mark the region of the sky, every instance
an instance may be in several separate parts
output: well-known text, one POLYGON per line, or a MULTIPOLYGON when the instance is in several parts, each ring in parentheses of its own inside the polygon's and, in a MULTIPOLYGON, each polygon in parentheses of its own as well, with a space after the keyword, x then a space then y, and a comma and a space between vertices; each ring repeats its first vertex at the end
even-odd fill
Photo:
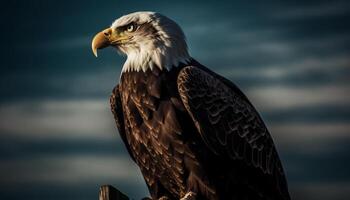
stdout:
POLYGON ((145 184, 137 167, 128 156, 115 127, 112 115, 109 109, 109 96, 115 84, 119 81, 120 71, 125 59, 112 49, 101 50, 97 60, 91 52, 91 40, 96 33, 111 25, 116 18, 134 11, 156 11, 173 19, 181 26, 187 38, 190 54, 201 63, 231 80, 242 89, 261 114, 275 142, 285 170, 292 198, 296 200, 350 200, 350 57, 350 1, 237 1, 158 1, 105 0, 63 1, 49 0, 23 1, 16 0, 2 2, 0 35, 2 39, 0 74, 0 199, 13 200, 21 199, 36 200, 89 200, 97 199, 100 185, 111 184, 136 200, 148 195, 145 184))

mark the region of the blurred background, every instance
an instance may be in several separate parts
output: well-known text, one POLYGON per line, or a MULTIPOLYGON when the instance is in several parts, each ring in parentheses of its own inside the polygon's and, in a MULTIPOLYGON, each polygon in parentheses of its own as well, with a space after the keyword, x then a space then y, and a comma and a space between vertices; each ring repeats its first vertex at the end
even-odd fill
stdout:
POLYGON ((350 200, 350 25, 350 1, 309 1, 297 3, 293 1, 274 2, 269 0, 261 1, 177 1, 169 2, 157 0, 147 1, 90 1, 56 1, 52 0, 22 1, 14 0, 1 2, 1 44, 0 53, 2 62, 0 71, 0 199, 55 200, 97 200, 99 185, 112 184, 136 200, 149 194, 138 169, 128 156, 117 132, 109 106, 109 96, 114 85, 118 82, 122 64, 126 60, 111 49, 100 51, 98 60, 94 57, 90 49, 91 40, 94 34, 110 25, 114 19, 131 12, 146 10, 159 12, 177 21, 186 34, 191 55, 203 64, 234 82, 246 93, 263 117, 275 141, 287 175, 291 196, 296 200, 350 200))

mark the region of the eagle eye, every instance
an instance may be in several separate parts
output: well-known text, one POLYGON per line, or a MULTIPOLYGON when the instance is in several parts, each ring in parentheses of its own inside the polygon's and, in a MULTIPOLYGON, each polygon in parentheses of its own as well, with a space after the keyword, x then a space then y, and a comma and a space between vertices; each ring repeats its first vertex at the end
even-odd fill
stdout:
POLYGON ((127 32, 131 32, 135 31, 136 27, 132 22, 131 24, 127 25, 126 30, 127 32))

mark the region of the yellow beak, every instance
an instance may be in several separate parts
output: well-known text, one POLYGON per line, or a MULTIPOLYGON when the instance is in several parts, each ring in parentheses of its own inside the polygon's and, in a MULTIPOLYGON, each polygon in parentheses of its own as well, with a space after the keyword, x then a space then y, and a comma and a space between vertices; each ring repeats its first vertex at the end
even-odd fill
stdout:
POLYGON ((98 49, 102 49, 110 45, 111 45, 111 38, 112 32, 111 28, 108 28, 100 32, 95 35, 92 41, 92 49, 93 53, 97 58, 97 51, 98 49))

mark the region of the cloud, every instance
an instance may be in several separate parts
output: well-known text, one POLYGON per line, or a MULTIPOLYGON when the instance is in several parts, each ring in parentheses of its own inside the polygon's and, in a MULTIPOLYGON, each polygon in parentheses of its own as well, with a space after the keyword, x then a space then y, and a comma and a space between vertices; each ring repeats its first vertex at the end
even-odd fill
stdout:
POLYGON ((322 58, 307 58, 287 63, 282 65, 280 64, 276 64, 268 65, 257 68, 253 68, 241 66, 229 67, 224 67, 217 70, 219 73, 231 78, 232 80, 237 79, 243 76, 246 77, 258 77, 268 79, 280 79, 287 78, 291 76, 299 76, 308 75, 308 72, 321 73, 319 72, 328 73, 334 73, 334 71, 345 69, 350 69, 350 58, 347 56, 341 56, 337 55, 337 56, 326 57, 322 58))
POLYGON ((349 70, 350 61, 347 55, 347 48, 344 44, 349 42, 348 36, 336 35, 332 35, 327 37, 313 38, 288 37, 288 31, 282 29, 260 30, 248 30, 240 29, 236 30, 234 26, 224 27, 225 33, 234 32, 231 34, 224 34, 217 38, 207 40, 207 33, 213 31, 206 26, 208 30, 203 32, 203 35, 194 35, 189 39, 191 54, 201 62, 214 70, 223 71, 223 74, 234 75, 238 70, 245 71, 253 75, 264 75, 268 72, 272 79, 277 75, 286 75, 286 72, 292 72, 291 76, 295 75, 295 72, 302 71, 316 74, 321 73, 331 72, 335 73, 345 69, 349 70), (215 45, 215 52, 211 49, 215 45), (333 51, 337 48, 337 52, 333 51))
POLYGON ((46 83, 54 90, 60 90, 65 89, 66 94, 69 94, 78 96, 82 95, 93 96, 97 96, 102 97, 103 94, 107 99, 111 93, 113 88, 119 81, 121 67, 108 66, 104 65, 98 67, 102 70, 97 70, 92 73, 82 73, 69 77, 56 76, 49 79, 46 83), (115 69, 113 71, 109 69, 115 69))
POLYGON ((341 106, 341 105, 346 106, 349 104, 350 98, 348 95, 345 95, 350 89, 347 85, 327 85, 329 86, 313 87, 303 87, 277 86, 257 87, 248 91, 248 96, 252 99, 259 111, 280 111, 284 109, 288 109, 305 107, 326 106, 330 106, 334 105, 341 106))
POLYGON ((8 172, 7 174, 3 174, 0 183, 2 185, 13 185, 26 183, 37 184, 54 183, 58 185, 76 185, 81 184, 87 181, 94 181, 100 183, 104 181, 109 182, 117 181, 122 183, 125 182, 134 182, 132 183, 142 182, 141 175, 136 165, 132 162, 130 158, 123 156, 118 157, 114 156, 106 156, 89 154, 91 155, 74 155, 56 156, 33 158, 29 160, 24 159, 16 160, 0 160, 0 167, 2 172, 8 172))
POLYGON ((116 130, 112 114, 109 108, 109 102, 107 99, 103 100, 87 99, 80 99, 76 100, 50 100, 19 102, 14 102, 1 105, 0 110, 0 129, 3 134, 7 134, 12 137, 18 137, 30 139, 65 138, 93 138, 99 140, 104 140, 114 138, 116 130))
POLYGON ((102 156, 122 156, 120 155, 128 156, 127 150, 123 142, 119 139, 119 135, 115 133, 113 138, 106 140, 98 139, 89 137, 71 138, 53 138, 39 139, 36 137, 30 137, 30 135, 24 138, 24 137, 9 136, 5 134, 0 136, 0 154, 1 160, 26 159, 30 157, 32 158, 36 158, 45 156, 49 157, 54 156, 63 156, 67 155, 71 156, 100 154, 102 156))
POLYGON ((83 198, 85 194, 76 194, 69 190, 73 188, 84 193, 94 193, 97 197, 99 185, 111 184, 118 187, 121 191, 125 192, 131 197, 143 197, 148 196, 147 188, 140 172, 136 164, 132 162, 130 158, 123 156, 115 156, 96 154, 83 155, 55 155, 36 157, 31 157, 18 159, 0 160, 1 177, 0 182, 1 189, 0 196, 4 195, 8 195, 12 198, 16 198, 21 199, 21 196, 30 196, 34 199, 39 197, 34 197, 36 192, 40 192, 40 199, 52 195, 57 196, 49 199, 56 199, 63 194, 67 196, 63 199, 72 198, 68 196, 75 194, 79 198, 83 198), (19 193, 17 192, 10 195, 11 189, 20 187, 31 188, 31 190, 23 190, 19 193), (61 194, 58 192, 61 188, 66 188, 61 194))
POLYGON ((319 182, 310 182, 312 183, 298 184, 299 185, 293 187, 292 185, 291 189, 292 199, 299 200, 328 200, 332 199, 333 200, 348 200, 350 197, 349 190, 350 192, 350 183, 348 182, 333 183, 319 182))
POLYGON ((270 132, 274 139, 276 144, 280 150, 285 151, 290 151, 296 153, 296 152, 311 155, 320 155, 326 153, 341 151, 344 148, 339 144, 345 141, 350 141, 350 124, 337 122, 331 123, 319 123, 315 122, 307 123, 286 122, 284 123, 273 123, 268 126, 270 132))

